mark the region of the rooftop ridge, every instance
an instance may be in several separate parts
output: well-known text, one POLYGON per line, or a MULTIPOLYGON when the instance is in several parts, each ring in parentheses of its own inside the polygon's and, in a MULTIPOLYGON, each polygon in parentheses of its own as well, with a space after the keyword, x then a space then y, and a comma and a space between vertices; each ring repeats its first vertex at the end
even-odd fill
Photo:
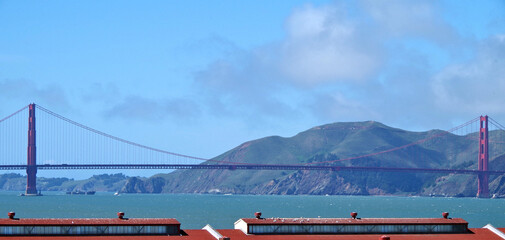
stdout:
POLYGON ((355 225, 364 224, 389 224, 396 225, 407 224, 411 225, 416 224, 443 224, 441 225, 450 224, 468 224, 468 222, 461 218, 305 218, 299 217, 301 218, 244 218, 238 219, 247 223, 252 224, 302 224, 306 225, 315 224, 357 224, 355 225))

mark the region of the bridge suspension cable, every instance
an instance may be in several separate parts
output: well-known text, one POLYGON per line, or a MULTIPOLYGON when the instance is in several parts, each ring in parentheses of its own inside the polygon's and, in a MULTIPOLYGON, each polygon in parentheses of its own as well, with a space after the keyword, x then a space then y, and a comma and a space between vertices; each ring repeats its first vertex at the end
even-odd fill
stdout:
POLYGON ((314 162, 306 163, 308 165, 314 165, 332 163, 337 162, 348 161, 365 158, 393 152, 407 148, 412 146, 421 144, 433 139, 439 138, 453 132, 479 121, 479 117, 477 117, 473 119, 460 125, 443 132, 424 138, 411 143, 381 151, 357 156, 340 159, 325 161, 314 162))
POLYGON ((108 138, 134 146, 153 151, 166 154, 187 158, 204 161, 208 161, 209 159, 191 156, 172 152, 167 151, 147 146, 143 145, 133 142, 117 137, 111 135, 95 129, 84 125, 69 119, 53 112, 49 110, 38 105, 37 104, 37 108, 51 115, 76 126, 83 129, 94 133, 108 138))
MULTIPOLYGON (((69 140, 58 136, 49 135, 41 144, 52 145, 57 149, 50 153, 45 152, 46 156, 39 162, 47 164, 53 164, 57 162, 61 164, 68 163, 87 164, 90 162, 79 162, 79 159, 84 159, 83 155, 89 158, 95 159, 95 163, 114 164, 126 164, 130 163, 149 164, 153 162, 157 164, 162 163, 175 164, 174 159, 161 158, 153 155, 154 153, 186 159, 181 164, 200 164, 204 162, 214 162, 220 164, 249 165, 252 163, 215 160, 192 156, 163 150, 123 139, 84 125, 56 113, 36 104, 36 108, 42 112, 65 122, 77 128, 93 134, 93 137, 79 132, 73 128, 62 127, 61 125, 47 121, 41 121, 41 124, 45 124, 52 129, 58 129, 64 132, 64 135, 71 135, 73 139, 69 140), (93 144, 101 149, 89 150, 92 153, 79 149, 93 144), (112 153, 104 153, 100 155, 99 151, 110 152, 112 153), (140 152, 137 149, 142 149, 148 152, 140 152), (120 143, 125 145, 118 146, 115 142, 120 143), (128 148, 124 146, 131 146, 136 149, 128 148), (103 137, 105 139, 99 139, 95 136, 103 137), (186 160, 192 160, 197 162, 189 162, 186 160), (59 158, 59 162, 55 160, 59 158)), ((437 133, 404 145, 392 147, 388 149, 356 156, 345 157, 333 160, 321 161, 315 161, 304 164, 308 165, 323 165, 331 163, 363 159, 397 151, 417 145, 423 144, 427 142, 447 135, 479 121, 478 117, 448 130, 437 133)), ((27 109, 27 105, 12 114, 0 120, 0 123, 17 115, 27 109)), ((490 117, 490 123, 500 129, 505 131, 505 127, 490 117)), ((472 135, 467 134, 466 137, 471 139, 472 135)), ((44 134, 40 137, 44 138, 44 134)))
POLYGON ((11 114, 6 117, 5 117, 2 119, 0 119, 0 123, 1 123, 15 116, 21 112, 27 109, 29 105, 28 105, 24 107, 11 114))
POLYGON ((5 117, 0 120, 0 164, 5 165, 13 164, 17 165, 22 164, 26 164, 26 160, 27 128, 27 111, 24 111, 29 107, 26 106, 5 117))
POLYGON ((504 130, 505 132, 505 126, 504 126, 492 118, 490 117, 487 118, 491 121, 488 122, 490 123, 496 127, 501 130, 504 130))
MULTIPOLYGON (((135 163, 145 164, 150 163, 154 164, 167 163, 174 163, 174 159, 168 159, 165 161, 160 162, 159 158, 151 154, 154 152, 159 154, 177 157, 185 160, 179 160, 179 164, 188 164, 187 160, 193 160, 198 162, 191 162, 191 164, 197 164, 205 162, 215 162, 221 164, 244 164, 244 163, 224 161, 203 158, 167 151, 130 141, 105 133, 72 120, 56 113, 36 104, 36 108, 46 113, 71 125, 110 140, 125 144, 126 145, 150 151, 147 153, 139 153, 136 151, 129 148, 125 149, 122 146, 120 151, 126 151, 130 155, 137 155, 135 163), (141 162, 137 159, 148 159, 147 161, 141 162)), ((112 150, 118 147, 106 140, 100 140, 110 148, 105 150, 113 151, 112 150)), ((129 158, 116 152, 108 155, 107 157, 120 158, 120 157, 129 158)), ((49 123, 50 127, 56 128, 54 123, 49 123)), ((74 130, 68 130, 73 134, 79 134, 74 130)), ((121 164, 124 162, 109 162, 113 164, 121 164)), ((87 140, 79 140, 82 145, 87 140)), ((50 141, 55 141, 53 136, 50 141)), ((90 136, 95 142, 97 140, 90 136)), ((73 137, 78 138, 78 135, 73 137)))

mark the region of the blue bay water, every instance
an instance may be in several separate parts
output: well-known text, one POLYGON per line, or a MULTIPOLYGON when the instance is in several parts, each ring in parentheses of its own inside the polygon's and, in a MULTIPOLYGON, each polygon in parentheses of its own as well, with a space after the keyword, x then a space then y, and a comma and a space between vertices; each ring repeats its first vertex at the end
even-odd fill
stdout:
POLYGON ((263 217, 302 217, 307 218, 326 217, 347 218, 352 211, 358 212, 358 217, 365 218, 394 218, 417 217, 422 218, 441 217, 441 213, 445 211, 450 212, 450 217, 463 218, 469 222, 470 227, 481 227, 489 223, 497 227, 505 227, 505 199, 449 198, 372 196, 285 196, 231 195, 166 194, 122 194, 116 197, 111 193, 98 193, 92 196, 82 195, 68 195, 57 192, 46 192, 44 196, 38 197, 24 197, 18 196, 19 192, 0 192, 0 213, 7 217, 7 212, 16 211, 16 217, 25 218, 115 218, 117 212, 122 211, 126 213, 126 217, 135 218, 175 218, 179 220, 183 229, 198 229, 208 224, 216 228, 233 228, 233 223, 240 218, 249 217, 254 217, 254 212, 259 211, 263 213, 263 217))

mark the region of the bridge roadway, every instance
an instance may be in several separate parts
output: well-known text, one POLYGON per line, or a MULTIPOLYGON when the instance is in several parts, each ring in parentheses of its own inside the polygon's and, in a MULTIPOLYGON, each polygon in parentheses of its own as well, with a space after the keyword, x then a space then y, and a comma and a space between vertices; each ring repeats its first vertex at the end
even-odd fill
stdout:
MULTIPOLYGON (((42 165, 37 165, 37 169, 44 170, 80 169, 215 169, 238 170, 294 170, 339 171, 364 171, 387 172, 399 172, 422 173, 464 174, 477 175, 481 174, 498 175, 505 174, 505 171, 484 171, 464 169, 443 169, 421 168, 404 168, 382 167, 339 166, 326 166, 304 165, 285 165, 253 164, 197 164, 199 165, 191 164, 58 164, 54 165, 50 164, 46 164, 42 165)), ((0 170, 23 170, 27 168, 27 165, 0 165, 0 170)))

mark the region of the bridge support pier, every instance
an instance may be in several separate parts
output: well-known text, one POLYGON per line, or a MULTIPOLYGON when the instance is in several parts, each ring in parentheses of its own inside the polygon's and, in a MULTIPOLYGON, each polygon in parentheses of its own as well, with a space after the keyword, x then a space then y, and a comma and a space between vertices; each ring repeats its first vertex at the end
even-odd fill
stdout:
POLYGON ((483 172, 478 175, 478 188, 477 197, 482 198, 489 198, 490 193, 489 192, 489 174, 487 173, 488 169, 489 158, 488 149, 488 116, 481 116, 480 119, 479 145, 478 166, 478 170, 483 172))
POLYGON ((37 171, 36 160, 36 132, 35 128, 36 124, 35 115, 35 104, 29 104, 29 114, 28 137, 27 161, 27 185, 25 195, 38 195, 36 184, 36 175, 37 171))

